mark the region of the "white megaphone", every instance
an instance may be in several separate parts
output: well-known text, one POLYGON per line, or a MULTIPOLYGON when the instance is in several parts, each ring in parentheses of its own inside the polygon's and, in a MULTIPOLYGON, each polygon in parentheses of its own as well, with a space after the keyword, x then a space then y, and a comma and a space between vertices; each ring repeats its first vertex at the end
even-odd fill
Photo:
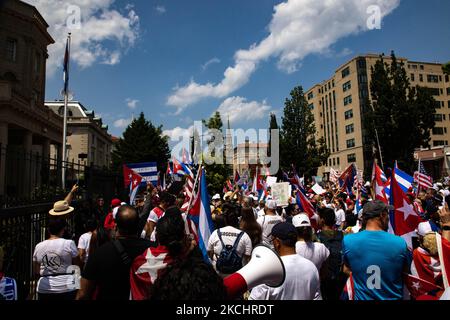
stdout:
POLYGON ((263 245, 257 245, 252 252, 251 259, 248 264, 238 271, 224 279, 224 284, 227 290, 228 298, 233 299, 238 297, 247 291, 261 284, 265 284, 271 287, 279 287, 284 283, 286 274, 284 265, 280 257, 271 249, 263 245))

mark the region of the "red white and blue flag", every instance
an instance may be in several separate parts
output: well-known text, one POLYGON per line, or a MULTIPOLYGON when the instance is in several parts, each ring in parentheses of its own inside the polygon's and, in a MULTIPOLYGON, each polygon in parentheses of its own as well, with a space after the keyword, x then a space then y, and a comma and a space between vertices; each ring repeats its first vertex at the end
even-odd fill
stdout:
POLYGON ((69 39, 68 37, 66 44, 64 59, 63 70, 63 74, 64 88, 63 90, 64 94, 67 94, 69 85, 69 63, 70 59, 69 44, 69 39))
POLYGON ((414 173, 414 180, 418 185, 418 189, 425 189, 425 190, 433 187, 433 181, 432 177, 428 175, 424 167, 422 162, 420 162, 419 167, 419 171, 418 171, 414 173))
POLYGON ((199 187, 198 191, 197 196, 194 201, 192 208, 189 213, 189 217, 195 224, 197 228, 198 232, 197 231, 199 247, 202 252, 205 261, 210 262, 207 252, 207 248, 209 239, 213 230, 213 225, 211 212, 210 205, 210 201, 207 188, 206 174, 204 169, 198 169, 201 170, 199 177, 199 187))
POLYGON ((142 180, 142 176, 137 173, 136 172, 125 165, 123 165, 123 171, 124 181, 125 187, 129 186, 130 190, 129 195, 130 201, 128 203, 133 204, 136 195, 142 180))
POLYGON ((380 167, 374 162, 373 166, 372 177, 372 183, 375 194, 375 199, 378 200, 382 201, 387 204, 388 204, 388 198, 385 191, 388 182, 384 173, 380 167))
POLYGON ((342 174, 339 178, 338 180, 341 191, 342 190, 346 191, 348 195, 353 195, 353 191, 352 189, 354 185, 355 179, 358 173, 356 169, 356 168, 355 164, 351 164, 342 174))
POLYGON ((416 235, 416 230, 419 223, 423 221, 417 213, 413 205, 409 200, 400 185, 394 172, 391 177, 390 200, 390 204, 395 207, 390 214, 390 232, 403 238, 408 245, 408 248, 412 249, 412 237, 416 235))

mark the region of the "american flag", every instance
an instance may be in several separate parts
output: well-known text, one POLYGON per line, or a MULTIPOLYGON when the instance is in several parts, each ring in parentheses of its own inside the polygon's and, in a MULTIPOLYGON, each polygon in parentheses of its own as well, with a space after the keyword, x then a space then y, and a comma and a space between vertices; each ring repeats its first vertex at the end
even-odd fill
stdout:
POLYGON ((185 199, 181 209, 182 212, 186 212, 188 209, 189 204, 191 201, 189 200, 193 197, 194 189, 194 183, 195 179, 194 174, 192 169, 187 167, 186 181, 185 183, 183 192, 185 196, 185 199))
POLYGON ((415 182, 417 182, 419 187, 425 189, 427 189, 433 187, 433 182, 432 178, 428 175, 424 167, 422 162, 420 162, 419 169, 420 171, 415 172, 414 177, 415 182))

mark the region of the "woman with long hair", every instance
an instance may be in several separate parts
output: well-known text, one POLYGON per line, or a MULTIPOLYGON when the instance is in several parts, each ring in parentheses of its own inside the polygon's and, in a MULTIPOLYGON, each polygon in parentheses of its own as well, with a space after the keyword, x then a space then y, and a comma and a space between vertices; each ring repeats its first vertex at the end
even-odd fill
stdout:
POLYGON ((243 208, 241 211, 241 218, 239 226, 240 229, 248 234, 251 240, 253 248, 254 247, 260 244, 262 240, 262 231, 261 227, 257 222, 254 214, 252 209, 250 208, 243 208))

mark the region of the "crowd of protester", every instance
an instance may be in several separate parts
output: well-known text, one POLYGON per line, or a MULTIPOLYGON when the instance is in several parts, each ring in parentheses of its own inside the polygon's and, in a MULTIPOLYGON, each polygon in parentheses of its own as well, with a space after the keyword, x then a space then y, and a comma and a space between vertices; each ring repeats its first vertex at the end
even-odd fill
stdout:
POLYGON ((83 205, 74 211, 70 204, 77 191, 76 185, 64 201, 58 201, 50 212, 47 228, 48 239, 36 245, 33 256, 33 270, 36 277, 36 289, 39 300, 155 300, 228 299, 223 279, 246 265, 251 258, 252 250, 259 245, 266 245, 280 256, 285 268, 286 276, 283 284, 275 289, 263 284, 252 289, 240 298, 254 300, 336 300, 349 298, 348 287, 350 282, 353 300, 398 300, 415 298, 406 290, 405 275, 410 274, 433 284, 443 290, 436 290, 432 295, 438 299, 444 292, 443 277, 437 249, 436 232, 446 241, 450 241, 450 193, 447 186, 439 185, 416 194, 408 193, 409 199, 422 219, 413 238, 414 248, 408 248, 405 240, 388 232, 390 206, 381 201, 372 199, 369 183, 361 200, 361 209, 355 213, 356 199, 330 184, 324 185, 325 191, 323 195, 312 195, 310 199, 316 212, 313 216, 306 214, 295 200, 297 191, 293 191, 289 206, 280 207, 270 195, 270 188, 263 201, 255 194, 243 192, 239 187, 222 195, 212 195, 210 208, 214 227, 206 248, 201 248, 196 226, 181 209, 184 202, 184 194, 172 194, 148 184, 147 189, 137 195, 133 207, 118 199, 112 199, 106 211, 103 197, 96 198, 95 205, 83 205), (76 230, 67 230, 67 217, 75 215, 76 230), (371 280, 371 272, 378 277, 371 280))

